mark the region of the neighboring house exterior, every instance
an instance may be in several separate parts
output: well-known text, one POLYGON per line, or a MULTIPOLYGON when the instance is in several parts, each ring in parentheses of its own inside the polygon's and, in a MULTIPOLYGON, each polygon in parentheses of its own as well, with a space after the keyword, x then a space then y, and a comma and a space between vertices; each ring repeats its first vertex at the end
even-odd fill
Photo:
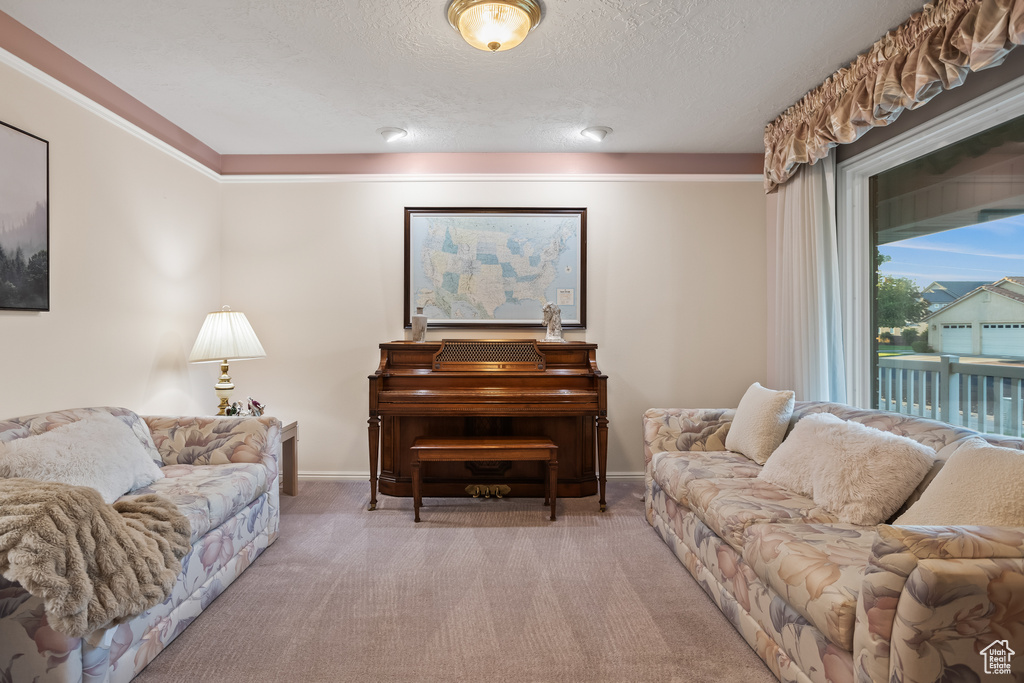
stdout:
POLYGON ((929 313, 937 311, 978 288, 991 283, 987 281, 935 281, 921 291, 921 296, 928 304, 929 313))
POLYGON ((1024 277, 1006 277, 992 284, 983 284, 951 303, 930 314, 925 320, 929 328, 929 343, 938 353, 958 355, 980 355, 1024 357, 1024 277))

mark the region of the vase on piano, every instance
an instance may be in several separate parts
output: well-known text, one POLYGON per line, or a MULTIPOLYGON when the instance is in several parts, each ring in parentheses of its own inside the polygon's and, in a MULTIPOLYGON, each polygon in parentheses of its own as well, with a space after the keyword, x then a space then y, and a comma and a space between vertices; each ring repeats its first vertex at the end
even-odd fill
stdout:
POLYGON ((427 325, 427 316, 423 314, 423 307, 416 307, 416 314, 411 316, 412 337, 412 341, 417 342, 421 342, 425 341, 425 336, 427 325))

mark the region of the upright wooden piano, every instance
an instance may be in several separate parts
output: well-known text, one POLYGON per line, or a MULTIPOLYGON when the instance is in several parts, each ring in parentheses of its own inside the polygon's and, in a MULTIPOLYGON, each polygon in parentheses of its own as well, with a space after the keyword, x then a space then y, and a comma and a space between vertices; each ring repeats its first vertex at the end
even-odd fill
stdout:
MULTIPOLYGON (((551 343, 528 340, 448 340, 428 342, 395 342, 380 344, 380 366, 369 378, 369 452, 371 492, 370 510, 375 509, 378 484, 378 455, 380 462, 379 488, 382 494, 411 497, 411 447, 416 437, 503 436, 549 437, 558 447, 558 497, 582 497, 600 492, 600 508, 605 509, 607 442, 607 377, 597 368, 595 344, 579 342, 551 343)), ((512 496, 544 496, 545 464, 537 462, 432 462, 422 473, 422 491, 427 496, 465 496, 467 485, 508 485, 512 496)))

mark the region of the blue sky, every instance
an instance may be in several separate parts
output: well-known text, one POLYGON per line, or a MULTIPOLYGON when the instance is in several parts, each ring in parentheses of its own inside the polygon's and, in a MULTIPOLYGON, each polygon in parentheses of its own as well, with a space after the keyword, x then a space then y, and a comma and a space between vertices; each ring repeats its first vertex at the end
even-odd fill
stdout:
POLYGON ((883 264, 880 270, 883 274, 910 278, 922 289, 934 281, 945 280, 985 280, 993 282, 1007 276, 1024 276, 1024 214, 1012 217, 896 242, 880 246, 878 251, 891 257, 891 261, 883 264))

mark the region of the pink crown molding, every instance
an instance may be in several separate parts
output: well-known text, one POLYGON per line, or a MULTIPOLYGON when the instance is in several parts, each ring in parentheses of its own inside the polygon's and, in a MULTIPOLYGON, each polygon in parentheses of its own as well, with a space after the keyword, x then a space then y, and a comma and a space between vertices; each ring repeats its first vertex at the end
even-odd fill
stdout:
POLYGON ((187 132, 159 114, 20 23, 0 11, 0 47, 27 63, 195 160, 215 172, 220 172, 221 155, 187 132))
POLYGON ((315 174, 319 175, 352 174, 425 175, 432 174, 474 174, 629 175, 724 174, 763 175, 763 155, 759 154, 585 153, 384 153, 378 154, 290 155, 222 155, 221 175, 315 174))
POLYGON ((221 154, 0 10, 0 47, 20 59, 222 176, 253 175, 517 175, 763 175, 763 154, 609 153, 412 153, 257 155, 221 154))

